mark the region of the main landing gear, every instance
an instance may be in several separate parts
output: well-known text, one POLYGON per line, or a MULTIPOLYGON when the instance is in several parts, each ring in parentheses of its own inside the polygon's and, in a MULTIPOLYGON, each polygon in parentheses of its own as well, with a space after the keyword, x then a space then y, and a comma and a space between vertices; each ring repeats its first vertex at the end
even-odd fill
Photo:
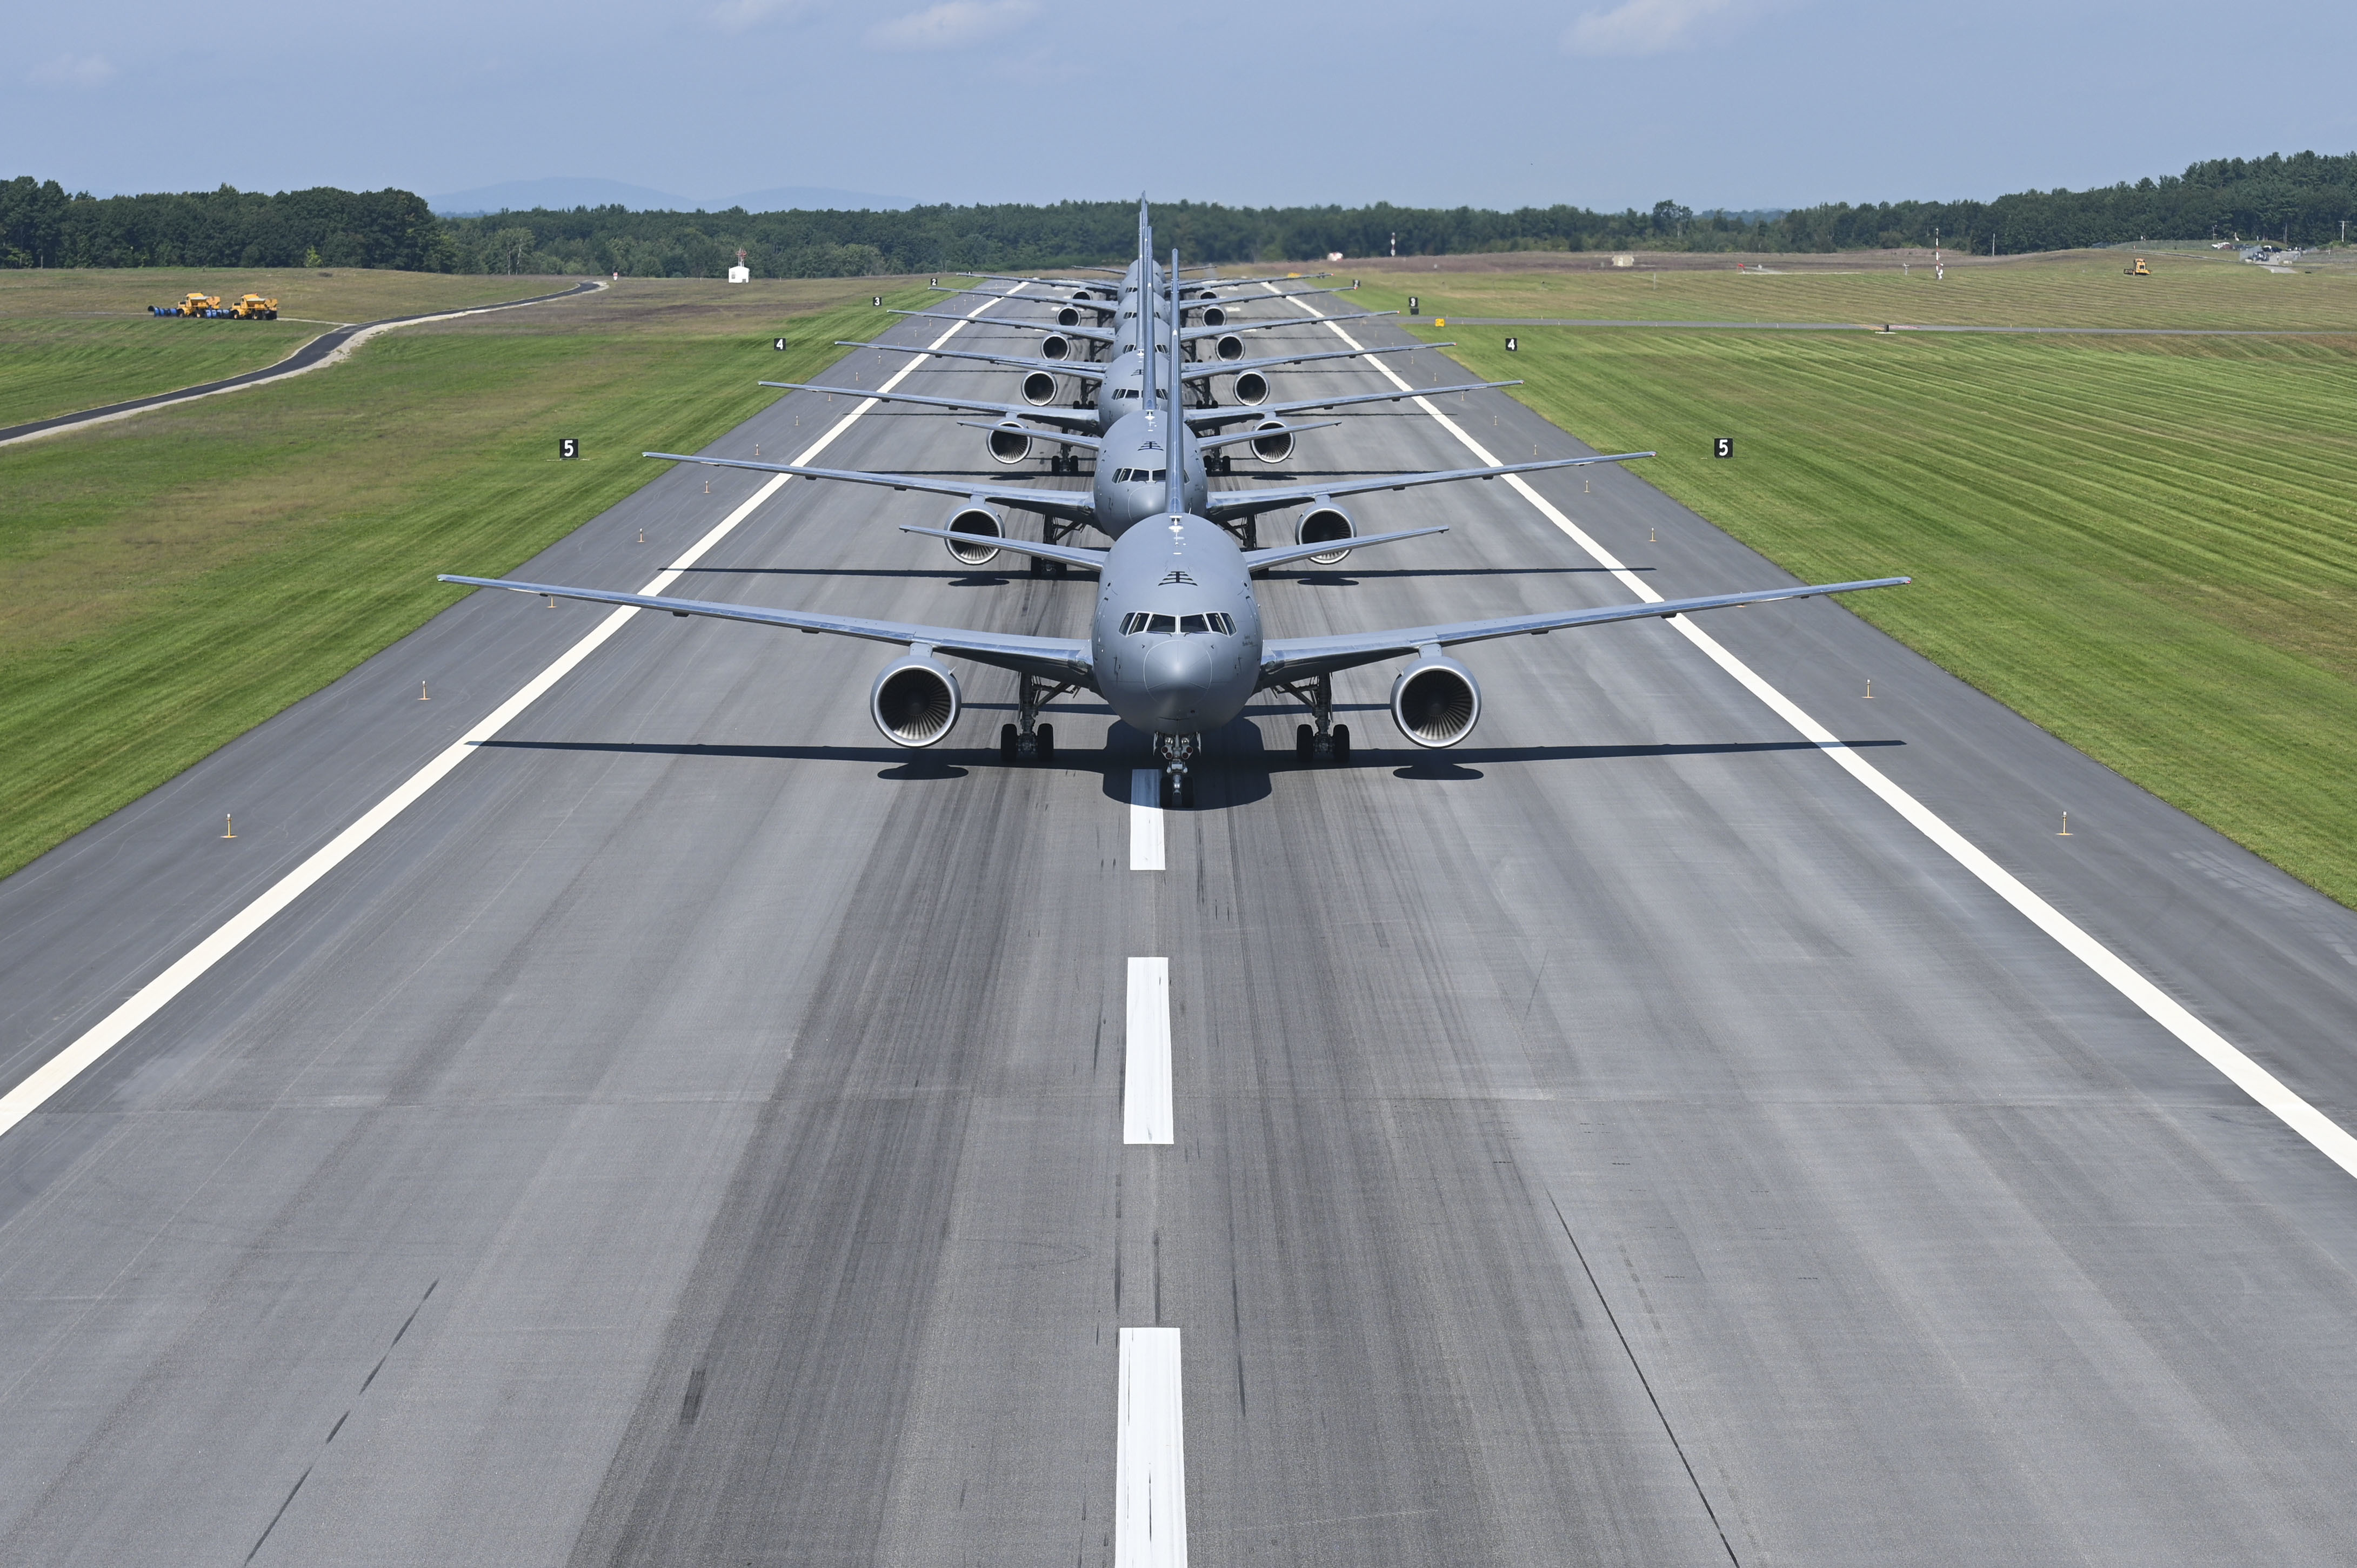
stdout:
POLYGON ((1200 736, 1157 735, 1154 738, 1155 750, 1164 768, 1163 803, 1168 810, 1191 809, 1196 803, 1196 787, 1189 767, 1200 753, 1200 736))
POLYGON ((1053 725, 1038 722, 1039 712, 1047 702, 1077 690, 1076 684, 1051 684, 1028 674, 1018 676, 1018 723, 1003 725, 1000 734, 1001 761, 1011 766, 1020 760, 1054 761, 1055 753, 1053 725))
POLYGON ((1350 726, 1332 723, 1331 675, 1319 674, 1308 682, 1283 683, 1275 688, 1302 702, 1309 710, 1313 723, 1297 725, 1296 737, 1297 760, 1305 766, 1325 759, 1340 766, 1348 764, 1351 753, 1350 726))

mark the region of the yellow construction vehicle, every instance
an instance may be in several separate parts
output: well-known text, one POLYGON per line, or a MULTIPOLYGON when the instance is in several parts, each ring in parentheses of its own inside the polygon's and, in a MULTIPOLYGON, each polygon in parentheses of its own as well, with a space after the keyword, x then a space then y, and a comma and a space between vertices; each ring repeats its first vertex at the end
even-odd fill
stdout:
POLYGON ((219 297, 191 291, 176 306, 150 306, 151 314, 159 317, 195 317, 208 315, 219 308, 219 297))
POLYGON ((250 293, 241 297, 226 313, 234 319, 276 319, 278 300, 250 293))
POLYGON ((2136 257, 2132 267, 2124 270, 2125 275, 2138 276, 2148 276, 2152 274, 2145 258, 2136 257))

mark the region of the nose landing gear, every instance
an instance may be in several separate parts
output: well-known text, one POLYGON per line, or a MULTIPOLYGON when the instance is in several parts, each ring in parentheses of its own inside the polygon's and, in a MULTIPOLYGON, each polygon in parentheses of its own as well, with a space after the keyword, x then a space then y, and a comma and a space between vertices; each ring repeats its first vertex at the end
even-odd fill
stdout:
POLYGON ((1320 674, 1308 682, 1284 683, 1275 688, 1303 703, 1309 710, 1313 723, 1297 725, 1296 738, 1297 760, 1305 766, 1322 760, 1347 766, 1351 753, 1350 726, 1332 723, 1331 675, 1320 674))
POLYGON ((1189 767, 1200 754, 1200 736, 1156 735, 1155 750, 1164 766, 1164 803, 1167 809, 1189 809, 1196 804, 1195 785, 1189 767))

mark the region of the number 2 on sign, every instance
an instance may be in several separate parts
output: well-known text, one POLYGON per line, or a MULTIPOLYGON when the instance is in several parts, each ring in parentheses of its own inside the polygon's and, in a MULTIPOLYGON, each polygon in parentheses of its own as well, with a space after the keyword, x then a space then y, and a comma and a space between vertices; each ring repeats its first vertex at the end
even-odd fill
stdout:
POLYGON ((1713 446, 1713 457, 1721 459, 1731 458, 1735 450, 1732 437, 1721 436, 1714 439, 1713 446))

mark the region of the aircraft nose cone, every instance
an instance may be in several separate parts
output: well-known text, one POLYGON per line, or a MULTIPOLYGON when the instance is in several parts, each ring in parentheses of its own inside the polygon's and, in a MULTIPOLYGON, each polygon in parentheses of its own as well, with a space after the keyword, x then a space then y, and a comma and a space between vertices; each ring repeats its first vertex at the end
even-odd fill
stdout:
POLYGON ((1213 681, 1212 650, 1208 639, 1200 637, 1184 636, 1161 639, 1148 651, 1145 662, 1146 683, 1157 717, 1179 722, 1193 716, 1208 694, 1213 681))

